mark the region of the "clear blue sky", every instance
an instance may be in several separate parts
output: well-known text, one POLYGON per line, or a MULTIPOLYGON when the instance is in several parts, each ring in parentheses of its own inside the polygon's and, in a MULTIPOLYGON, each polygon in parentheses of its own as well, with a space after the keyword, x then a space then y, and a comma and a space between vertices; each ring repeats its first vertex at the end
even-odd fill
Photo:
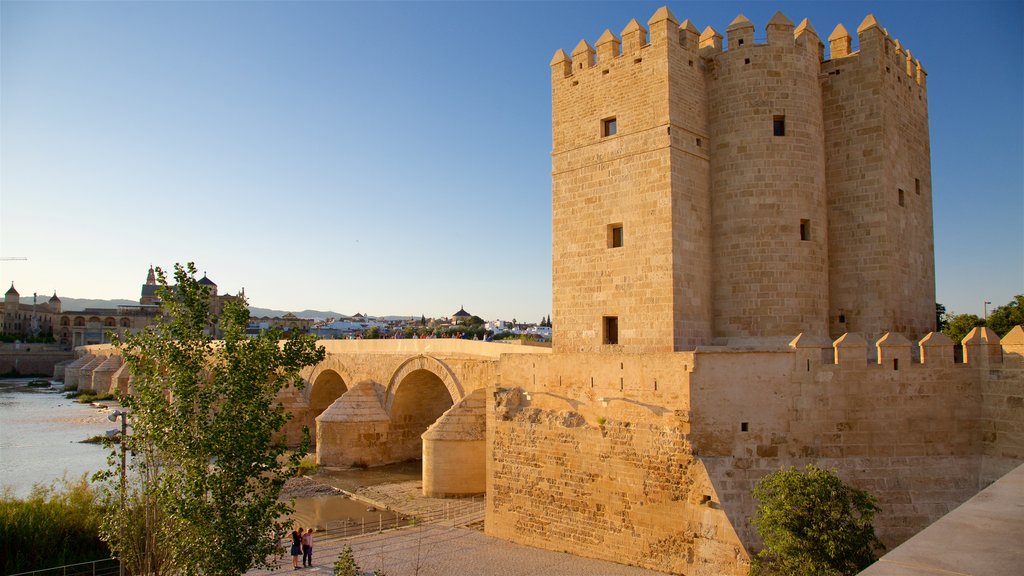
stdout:
MULTIPOLYGON (((0 284, 14 282, 23 296, 54 291, 72 297, 136 299, 148 266, 192 260, 228 293, 244 287, 252 305, 280 309, 332 309, 347 313, 448 315, 461 306, 485 318, 538 320, 550 312, 550 58, 559 47, 570 51, 582 37, 593 44, 606 27, 619 34, 632 17, 644 24, 662 3, 420 2, 1 2, 0 7, 0 256, 28 256, 26 262, 0 262, 0 284)), ((839 22, 852 32, 869 12, 920 59, 929 74, 937 296, 952 311, 981 313, 984 300, 1000 305, 1024 290, 1024 40, 1022 3, 944 2, 675 2, 667 4, 677 17, 722 31, 740 11, 760 30, 778 8, 795 22, 808 16, 823 40, 839 22)))

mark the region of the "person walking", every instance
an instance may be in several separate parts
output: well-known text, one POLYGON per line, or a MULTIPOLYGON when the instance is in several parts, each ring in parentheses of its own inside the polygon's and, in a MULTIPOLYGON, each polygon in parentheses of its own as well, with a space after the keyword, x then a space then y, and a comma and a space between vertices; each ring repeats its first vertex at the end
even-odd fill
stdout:
POLYGON ((303 566, 312 566, 313 536, 313 528, 308 528, 305 534, 302 535, 303 566))
POLYGON ((299 563, 299 559, 302 554, 301 544, 302 542, 302 530, 300 526, 297 531, 293 530, 291 534, 292 540, 292 545, 290 550, 290 554, 292 558, 293 569, 297 570, 300 569, 299 563))

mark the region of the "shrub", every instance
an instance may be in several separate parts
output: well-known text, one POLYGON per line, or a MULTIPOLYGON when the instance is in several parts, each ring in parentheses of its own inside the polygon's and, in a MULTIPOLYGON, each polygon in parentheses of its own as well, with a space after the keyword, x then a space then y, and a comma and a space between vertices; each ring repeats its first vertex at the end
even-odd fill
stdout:
POLYGON ((99 535, 102 512, 96 493, 83 476, 79 481, 69 482, 65 479, 49 486, 35 485, 27 499, 14 498, 8 488, 0 498, 0 572, 7 574, 109 558, 110 551, 99 535))

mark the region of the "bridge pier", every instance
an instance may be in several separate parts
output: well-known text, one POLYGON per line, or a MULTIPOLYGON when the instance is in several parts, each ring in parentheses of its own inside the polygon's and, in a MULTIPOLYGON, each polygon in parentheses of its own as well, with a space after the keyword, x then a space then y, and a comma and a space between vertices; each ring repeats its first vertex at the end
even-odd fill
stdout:
POLYGON ((483 494, 486 490, 486 389, 481 388, 476 390, 446 412, 422 435, 423 479, 423 494, 428 497, 450 497, 483 494))

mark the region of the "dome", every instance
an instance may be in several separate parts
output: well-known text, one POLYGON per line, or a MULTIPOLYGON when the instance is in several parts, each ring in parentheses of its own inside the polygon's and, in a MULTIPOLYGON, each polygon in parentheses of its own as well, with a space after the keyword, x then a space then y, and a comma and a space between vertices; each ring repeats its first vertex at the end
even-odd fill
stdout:
POLYGON ((11 286, 9 289, 5 294, 7 296, 19 296, 19 294, 15 288, 14 287, 13 280, 11 286))
POLYGON ((197 282, 201 285, 212 286, 216 287, 217 285, 211 280, 207 277, 205 273, 204 272, 204 276, 197 282))
POLYGON ((464 310, 464 307, 460 307, 460 310, 453 314, 452 317, 455 318, 467 318, 471 317, 471 314, 470 314, 464 310))
POLYGON ((60 303, 61 301, 56 294, 56 292, 55 291, 53 295, 49 300, 50 303, 60 303))

